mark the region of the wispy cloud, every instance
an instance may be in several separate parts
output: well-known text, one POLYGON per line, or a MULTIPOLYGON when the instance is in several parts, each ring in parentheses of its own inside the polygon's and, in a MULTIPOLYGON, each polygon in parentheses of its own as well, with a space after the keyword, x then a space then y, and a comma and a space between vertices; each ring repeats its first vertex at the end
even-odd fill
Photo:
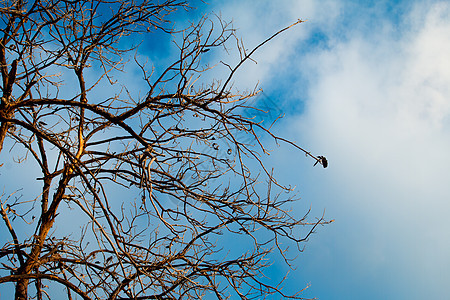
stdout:
MULTIPOLYGON (((320 265, 306 264, 309 271, 325 268, 337 276, 312 275, 314 296, 330 295, 347 285, 341 299, 351 296, 370 299, 369 291, 385 286, 391 295, 411 297, 418 300, 427 297, 443 298, 450 292, 447 283, 450 279, 450 246, 448 213, 450 209, 450 188, 448 175, 450 143, 450 6, 448 2, 417 2, 387 8, 382 5, 356 5, 348 1, 321 3, 309 1, 288 1, 281 4, 258 5, 254 8, 232 5, 225 7, 225 12, 232 9, 236 24, 246 35, 258 39, 289 18, 304 18, 309 20, 304 26, 289 33, 261 52, 258 60, 262 66, 252 66, 246 71, 247 81, 256 79, 269 88, 286 81, 291 84, 291 97, 305 100, 305 110, 283 122, 284 130, 297 140, 315 150, 323 151, 331 163, 327 173, 301 175, 302 195, 311 198, 326 197, 321 203, 328 209, 326 214, 337 218, 336 224, 324 229, 313 238, 312 247, 322 254, 329 253, 319 260, 312 252, 303 254, 320 265), (351 278, 358 282, 360 288, 352 288, 351 278)), ((293 171, 287 171, 287 178, 293 178, 293 171)), ((288 165, 280 155, 280 165, 288 165)))
POLYGON ((381 32, 358 32, 347 40, 333 44, 329 50, 313 53, 308 56, 309 70, 315 74, 310 82, 307 112, 298 119, 298 128, 303 136, 303 128, 308 128, 307 140, 317 148, 327 149, 335 166, 329 184, 335 186, 349 200, 341 204, 348 207, 348 213, 341 214, 340 218, 349 218, 357 221, 342 230, 352 230, 356 225, 359 235, 349 239, 343 238, 340 243, 349 245, 347 250, 355 255, 351 269, 357 273, 362 273, 378 266, 376 278, 364 285, 382 284, 386 281, 385 270, 390 270, 395 276, 388 281, 397 281, 395 291, 398 295, 409 294, 412 285, 416 299, 420 299, 431 286, 437 298, 443 297, 448 291, 446 283, 450 277, 450 272, 442 270, 442 264, 449 266, 450 241, 447 237, 450 225, 445 216, 450 207, 446 200, 450 199, 450 190, 446 168, 450 163, 447 153, 450 149, 449 134, 450 99, 449 20, 450 13, 448 4, 441 3, 428 7, 416 7, 408 16, 410 20, 397 28, 388 26, 381 32), (367 223, 360 219, 372 220, 367 223))

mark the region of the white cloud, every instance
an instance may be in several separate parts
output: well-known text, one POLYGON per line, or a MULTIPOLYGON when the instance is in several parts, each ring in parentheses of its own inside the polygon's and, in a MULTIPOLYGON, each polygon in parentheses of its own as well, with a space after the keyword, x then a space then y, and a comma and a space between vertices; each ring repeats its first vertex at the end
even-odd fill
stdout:
MULTIPOLYGON (((330 167, 322 172, 318 169, 302 175, 301 195, 304 199, 299 206, 316 200, 315 207, 322 204, 327 207, 327 215, 337 219, 336 224, 322 230, 312 240, 313 248, 327 257, 318 259, 312 253, 304 252, 305 256, 322 265, 311 266, 311 271, 334 265, 339 288, 349 284, 344 278, 362 278, 371 274, 370 280, 361 283, 361 290, 375 290, 388 285, 393 295, 410 296, 415 299, 446 297, 450 291, 447 283, 450 279, 450 248, 448 212, 450 208, 450 190, 448 171, 450 164, 450 17, 450 4, 446 2, 417 1, 397 8, 402 14, 400 20, 390 21, 385 18, 386 11, 369 11, 373 9, 383 9, 381 4, 360 11, 347 2, 285 1, 282 6, 273 2, 252 8, 255 3, 250 1, 238 6, 231 0, 224 15, 232 15, 245 38, 259 41, 272 30, 290 19, 305 18, 308 22, 287 33, 261 51, 257 66, 246 67, 244 85, 260 80, 264 86, 276 85, 283 81, 292 81, 292 95, 305 95, 303 80, 307 77, 308 89, 305 111, 299 116, 283 121, 283 125, 296 128, 288 134, 310 150, 321 151, 329 158, 330 167), (304 57, 304 50, 296 52, 312 33, 318 30, 328 37, 327 43, 313 48, 304 57), (288 76, 272 77, 280 69, 285 71, 288 76), (351 25, 342 23, 350 20, 351 25), (327 231, 338 236, 330 236, 327 231)), ((293 166, 285 158, 292 158, 284 153, 278 157, 281 166, 293 166)), ((368 294, 357 294, 359 290, 348 286, 348 293, 367 299, 368 294)), ((312 286, 327 277, 321 272, 312 286)), ((289 178, 296 178, 291 174, 285 174, 289 178)))
POLYGON ((326 149, 329 156, 331 174, 327 182, 346 199, 341 205, 347 207, 349 212, 340 218, 356 218, 361 236, 358 240, 343 238, 342 243, 347 243, 350 251, 357 257, 364 258, 365 264, 352 267, 363 271, 364 267, 381 265, 392 270, 395 274, 407 279, 412 289, 419 292, 416 297, 431 285, 435 293, 441 297, 449 290, 446 283, 450 278, 450 271, 443 269, 443 265, 449 266, 450 240, 447 235, 450 229, 447 213, 450 209, 450 187, 448 183, 450 117, 450 6, 446 2, 430 6, 420 6, 411 12, 409 24, 403 24, 400 36, 388 26, 382 34, 360 33, 343 42, 338 42, 328 50, 310 54, 307 59, 310 72, 316 75, 312 77, 306 113, 297 120, 298 133, 316 149, 326 149))
MULTIPOLYGON (((262 2, 255 0, 251 1, 227 1, 225 5, 219 2, 213 3, 217 6, 212 9, 226 21, 233 21, 233 27, 237 29, 237 36, 244 41, 245 48, 250 51, 257 45, 265 40, 278 31, 294 23, 299 19, 307 22, 300 24, 278 36, 256 52, 252 57, 257 63, 248 61, 235 76, 235 86, 240 89, 252 89, 258 82, 262 87, 270 85, 270 81, 276 80, 280 71, 289 72, 292 61, 290 61, 295 53, 298 44, 309 36, 311 31, 320 26, 329 28, 339 14, 340 10, 338 2, 327 0, 322 2, 325 10, 321 9, 311 0, 290 0, 281 2, 273 1, 262 2)), ((224 52, 217 54, 220 60, 232 61, 237 62, 238 56, 234 51, 230 58, 224 58, 224 52)))
POLYGON ((436 21, 435 9, 431 8, 427 20, 419 30, 406 32, 403 39, 398 41, 391 38, 387 35, 364 38, 359 37, 337 45, 328 51, 311 54, 308 58, 310 68, 317 73, 310 87, 310 98, 306 113, 300 120, 300 128, 308 127, 311 137, 319 147, 331 146, 355 167, 362 166, 366 169, 380 170, 383 165, 390 171, 382 176, 395 176, 397 181, 411 180, 422 175, 410 173, 404 174, 405 169, 417 168, 428 173, 436 170, 445 158, 444 152, 449 145, 445 138, 450 129, 448 121, 450 114, 450 56, 450 40, 447 35, 450 30, 450 22, 436 21), (437 154, 443 155, 440 161, 434 158, 437 154), (314 137, 321 137, 320 141, 314 137))

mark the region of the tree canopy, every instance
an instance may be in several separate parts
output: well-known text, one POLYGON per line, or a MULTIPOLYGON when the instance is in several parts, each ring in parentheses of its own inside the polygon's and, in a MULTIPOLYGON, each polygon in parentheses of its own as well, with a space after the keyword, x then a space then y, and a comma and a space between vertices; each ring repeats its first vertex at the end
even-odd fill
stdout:
POLYGON ((190 8, 186 1, 97 1, 39 0, 29 1, 1 1, 0 71, 2 79, 2 94, 0 106, 0 172, 2 177, 23 173, 23 180, 3 182, 0 211, 3 222, 0 241, 0 285, 14 283, 16 299, 54 299, 63 295, 68 299, 198 299, 203 297, 252 299, 274 294, 301 299, 301 292, 285 295, 280 284, 264 277, 264 271, 271 263, 267 256, 274 251, 290 266, 289 244, 301 251, 305 241, 318 225, 328 223, 322 217, 307 221, 308 210, 301 218, 291 214, 291 204, 297 199, 290 189, 276 180, 271 169, 265 167, 264 159, 269 153, 265 146, 265 138, 286 144, 326 167, 326 158, 315 156, 287 139, 276 135, 253 116, 261 111, 249 102, 261 91, 240 92, 233 88, 233 77, 255 51, 286 30, 303 22, 298 21, 269 37, 248 51, 230 24, 216 16, 206 16, 180 30, 174 29, 172 16, 175 11, 190 8), (148 62, 142 54, 142 39, 163 39, 172 39, 178 55, 164 68, 151 61, 158 58, 147 45, 148 62), (231 46, 239 52, 239 61, 232 65, 221 61, 208 65, 202 60, 210 50, 226 52, 231 46), (222 78, 214 77, 214 66, 225 66, 228 73, 222 78), (28 173, 40 172, 34 183, 26 182, 28 173), (237 250, 230 245, 237 242, 246 248, 237 250))

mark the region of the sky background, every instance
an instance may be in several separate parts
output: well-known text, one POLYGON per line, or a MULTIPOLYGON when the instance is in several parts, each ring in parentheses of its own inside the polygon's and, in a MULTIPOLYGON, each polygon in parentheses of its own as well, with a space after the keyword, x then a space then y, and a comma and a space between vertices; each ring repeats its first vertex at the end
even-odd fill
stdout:
MULTIPOLYGON (((275 166, 276 176, 284 183, 295 185, 301 199, 294 210, 301 216, 311 207, 311 217, 324 215, 328 219, 335 219, 334 223, 318 228, 294 263, 296 270, 291 272, 286 288, 290 291, 300 290, 310 284, 303 296, 325 299, 449 299, 450 291, 450 54, 450 1, 416 0, 395 1, 309 0, 220 0, 201 5, 197 11, 181 14, 177 24, 185 24, 186 18, 194 19, 206 13, 216 13, 226 20, 231 20, 249 49, 284 27, 301 19, 305 21, 279 36, 257 52, 254 58, 258 63, 246 63, 235 77, 235 88, 251 90, 258 82, 264 93, 260 100, 271 104, 275 112, 283 112, 287 115, 273 128, 275 132, 293 140, 316 155, 325 155, 330 163, 327 169, 312 166, 314 161, 288 146, 275 147, 270 163, 275 166)), ((171 43, 147 41, 162 53, 167 53, 171 43)), ((225 59, 223 52, 212 50, 209 54, 212 61, 225 59)), ((282 274, 286 269, 277 263, 271 270, 282 274)))
POLYGON ((337 220, 332 224, 318 229, 295 262, 296 268, 287 284, 288 290, 311 285, 303 295, 323 299, 448 299, 450 294, 450 175, 450 37, 450 1, 332 1, 285 0, 281 1, 214 1, 203 10, 220 13, 224 19, 231 19, 249 48, 300 18, 306 21, 278 37, 256 54, 257 64, 249 63, 237 74, 236 85, 241 88, 251 88, 258 82, 277 110, 282 109, 287 115, 274 129, 316 154, 327 156, 329 168, 312 168, 313 162, 288 147, 281 147, 272 154, 280 178, 296 186, 302 199, 298 203, 298 214, 311 205, 313 216, 320 216, 325 208, 327 218, 337 220))

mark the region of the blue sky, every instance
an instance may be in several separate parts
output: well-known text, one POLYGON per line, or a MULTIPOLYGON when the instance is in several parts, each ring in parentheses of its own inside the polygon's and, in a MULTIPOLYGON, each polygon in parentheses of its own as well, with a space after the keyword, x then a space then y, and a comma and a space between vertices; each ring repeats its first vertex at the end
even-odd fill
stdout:
POLYGON ((271 42, 256 55, 257 64, 250 63, 237 75, 236 84, 241 88, 251 88, 258 82, 268 96, 286 112, 286 116, 275 129, 313 152, 327 156, 330 162, 329 169, 313 168, 310 160, 291 155, 292 149, 281 147, 271 155, 277 168, 279 177, 296 186, 301 197, 297 209, 299 214, 311 205, 313 215, 320 216, 325 208, 327 217, 337 220, 332 224, 318 229, 296 261, 297 268, 292 274, 286 288, 295 289, 311 284, 303 296, 324 299, 446 299, 450 293, 450 222, 448 216, 450 209, 449 159, 450 140, 450 1, 295 1, 217 1, 204 9, 221 13, 225 19, 231 19, 249 48, 281 28, 299 19, 307 20, 271 42))
MULTIPOLYGON (((327 156, 329 168, 312 167, 313 161, 289 147, 274 147, 270 162, 283 183, 294 185, 301 198, 294 210, 300 216, 311 207, 311 216, 321 216, 324 211, 327 218, 336 220, 333 224, 318 228, 294 263, 297 269, 291 272, 286 288, 292 292, 310 285, 303 296, 324 299, 447 299, 450 292, 450 182, 450 55, 450 1, 386 1, 314 0, 246 1, 213 1, 208 5, 203 5, 194 13, 182 14, 181 24, 188 18, 197 18, 204 13, 214 12, 226 20, 231 20, 249 49, 299 18, 307 21, 280 35, 255 54, 257 64, 249 62, 236 74, 235 87, 243 90, 252 89, 258 82, 265 94, 258 101, 270 101, 274 111, 287 114, 273 129, 315 154, 327 156)), ((147 54, 151 62, 160 63, 160 51, 167 56, 170 44, 158 42, 156 52, 147 54)), ((209 53, 211 60, 234 60, 233 54, 227 57, 223 52, 213 50, 209 53)), ((288 270, 276 262, 271 271, 274 278, 288 270)), ((129 82, 130 91, 139 90, 138 83, 129 82)), ((154 46, 154 40, 149 40, 142 48, 154 46)), ((225 74, 219 71, 214 75, 219 78, 225 74)), ((21 174, 8 174, 13 177, 21 174)))

